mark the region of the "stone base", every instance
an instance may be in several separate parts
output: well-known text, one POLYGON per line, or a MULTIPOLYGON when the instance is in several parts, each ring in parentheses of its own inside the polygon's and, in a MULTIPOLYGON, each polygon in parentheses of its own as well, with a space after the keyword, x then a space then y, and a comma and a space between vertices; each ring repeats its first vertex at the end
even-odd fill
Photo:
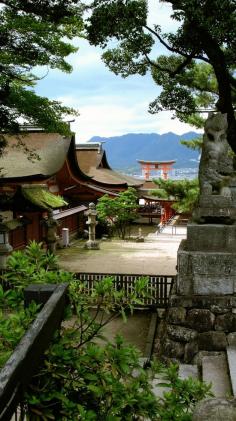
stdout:
POLYGON ((203 194, 205 195, 200 195, 199 206, 194 210, 193 214, 193 218, 195 222, 202 223, 215 222, 219 223, 232 224, 236 221, 236 208, 231 196, 225 196, 213 194, 203 194))
MULTIPOLYGON (((166 360, 178 360, 188 363, 192 362, 197 354, 202 352, 213 352, 224 351, 229 344, 236 339, 236 225, 225 225, 218 223, 201 225, 194 223, 189 223, 187 229, 187 240, 183 240, 179 246, 177 259, 178 273, 175 285, 173 287, 166 316, 162 323, 162 329, 160 337, 156 341, 156 352, 166 360)), ((207 206, 218 207, 218 212, 214 211, 211 216, 217 216, 230 217, 234 216, 235 208, 229 212, 230 199, 214 196, 213 202, 200 200, 202 215, 207 216, 207 206), (220 209, 218 201, 223 205, 220 209)))
POLYGON ((90 241, 90 240, 86 242, 84 247, 87 249, 93 250, 97 250, 100 249, 100 246, 98 242, 96 241, 90 241))
POLYGON ((198 403, 194 411, 192 421, 201 421, 205 420, 212 421, 236 421, 236 399, 228 400, 221 398, 213 398, 211 399, 206 399, 198 403))
POLYGON ((214 224, 207 224, 201 225, 194 223, 189 223, 187 231, 187 240, 186 242, 188 251, 202 251, 206 252, 211 251, 236 253, 236 225, 214 224))
POLYGON ((182 307, 186 309, 197 308, 213 309, 215 313, 218 309, 219 314, 225 311, 235 311, 236 307, 236 294, 232 295, 217 296, 195 295, 189 295, 181 296, 183 295, 172 294, 169 300, 170 307, 182 307))
POLYGON ((217 295, 228 295, 236 293, 236 252, 214 251, 207 251, 189 250, 189 246, 188 241, 183 240, 180 245, 178 252, 178 263, 177 288, 176 292, 180 295, 217 295))
POLYGON ((138 239, 137 237, 135 241, 138 243, 144 242, 144 237, 138 237, 138 239))
MULTIPOLYGON (((188 306, 181 305, 181 297, 178 297, 178 302, 171 297, 170 306, 165 317, 159 325, 159 331, 156 338, 154 349, 154 353, 160 358, 166 361, 175 360, 187 363, 191 363, 195 361, 198 354, 202 352, 214 352, 225 351, 227 346, 236 340, 236 315, 231 308, 223 306, 227 304, 226 301, 216 304, 214 300, 208 303, 209 308, 203 308, 191 307, 189 301, 188 306)), ((203 304, 199 296, 199 303, 203 304)))

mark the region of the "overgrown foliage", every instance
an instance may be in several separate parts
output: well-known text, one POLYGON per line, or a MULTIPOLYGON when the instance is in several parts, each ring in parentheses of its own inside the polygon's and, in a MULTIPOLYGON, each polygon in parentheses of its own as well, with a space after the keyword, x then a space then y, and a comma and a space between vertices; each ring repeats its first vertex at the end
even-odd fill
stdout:
POLYGON ((161 29, 161 22, 157 17, 156 25, 150 26, 147 21, 148 1, 144 0, 93 0, 92 5, 92 13, 88 20, 87 25, 88 38, 93 45, 98 45, 104 48, 108 47, 103 56, 104 61, 112 71, 125 77, 134 74, 144 75, 150 71, 155 82, 162 87, 162 92, 150 105, 150 112, 154 113, 164 110, 174 111, 176 116, 183 121, 202 127, 203 123, 202 113, 211 110, 216 110, 227 114, 228 122, 227 139, 233 150, 236 151, 236 124, 234 114, 234 108, 236 101, 236 82, 235 73, 236 51, 236 7, 235 0, 162 0, 172 6, 172 18, 177 22, 178 26, 175 32, 163 33, 161 29), (160 49, 166 49, 165 56, 160 49), (114 45, 117 40, 116 48, 109 48, 114 45))
POLYGON ((34 319, 40 307, 33 302, 29 306, 28 308, 24 308, 24 296, 23 292, 24 288, 33 283, 55 283, 67 281, 71 279, 71 275, 64 272, 56 271, 57 265, 57 260, 55 256, 43 250, 42 243, 37 243, 33 240, 26 248, 24 252, 20 251, 14 251, 8 259, 6 272, 2 274, 0 286, 0 368, 5 363, 24 334, 34 319))
POLYGON ((98 218, 102 223, 107 225, 111 232, 114 228, 115 229, 119 237, 123 239, 129 234, 130 225, 137 217, 138 203, 138 199, 136 191, 134 188, 129 188, 123 192, 120 192, 117 197, 111 198, 107 195, 102 196, 98 201, 96 208, 98 212, 98 218))
POLYGON ((43 248, 43 244, 32 241, 26 248, 24 252, 20 251, 14 251, 10 256, 7 263, 8 269, 4 277, 5 281, 18 290, 22 290, 30 284, 35 283, 52 283, 69 282, 73 276, 70 273, 62 270, 58 270, 57 257, 49 252, 45 252, 43 248))
POLYGON ((164 392, 163 397, 159 399, 159 408, 156 420, 161 421, 191 421, 194 408, 197 402, 205 398, 213 395, 211 391, 211 385, 197 381, 191 377, 183 380, 178 377, 178 365, 173 363, 166 367, 158 363, 158 374, 162 377, 162 382, 157 384, 161 387, 169 388, 164 392))
MULTIPOLYGON (((135 347, 126 344, 119 335, 111 344, 104 336, 103 328, 112 320, 122 314, 124 321, 133 311, 133 303, 141 303, 146 294, 147 278, 138 279, 134 288, 126 296, 122 289, 118 290, 114 286, 113 278, 106 278, 94 284, 92 294, 88 294, 87 284, 74 279, 73 274, 69 273, 66 278, 69 282, 69 295, 70 303, 66 311, 66 319, 46 352, 41 366, 31 382, 21 402, 21 417, 34 421, 60 420, 67 421, 77 420, 88 421, 133 421, 147 418, 154 421, 190 420, 195 404, 209 394, 210 387, 196 380, 179 380, 178 375, 178 365, 171 365, 168 369, 157 362, 151 363, 150 369, 144 369, 140 361, 141 354, 135 347), (163 387, 168 387, 162 398, 156 398, 152 388, 157 376, 161 376, 163 387)), ((51 265, 55 266, 55 260, 42 250, 42 246, 32 242, 25 252, 18 252, 14 259, 9 259, 10 268, 16 267, 16 275, 12 282, 21 293, 23 274, 30 272, 25 266, 30 266, 35 278, 42 268, 47 272, 51 265)), ((13 329, 21 333, 18 325, 0 319, 0 334, 5 333, 4 342, 12 341, 13 329)), ((60 273, 56 270, 50 272, 56 283, 60 278, 60 273)), ((0 290, 0 305, 6 301, 6 292, 0 290)), ((26 328, 26 317, 19 312, 18 318, 26 328)), ((35 281, 42 282, 41 274, 35 281)), ((27 274, 25 284, 30 281, 27 274)))
POLYGON ((139 361, 140 353, 132 346, 125 344, 118 335, 113 343, 108 342, 100 346, 95 342, 91 341, 81 348, 77 345, 79 340, 73 329, 67 329, 61 336, 55 337, 54 342, 46 353, 44 364, 27 393, 26 398, 26 410, 32 421, 44 419, 61 420, 67 421, 76 419, 84 421, 135 421, 145 418, 155 421, 190 421, 196 403, 202 399, 210 395, 210 386, 193 379, 182 380, 178 378, 178 365, 171 365, 167 368, 158 363, 152 363, 148 371, 142 368, 139 361), (151 381, 154 385, 158 382, 157 377, 161 375, 162 381, 160 387, 169 387, 168 391, 164 392, 162 398, 156 398, 152 390, 151 381))
POLYGON ((15 295, 11 294, 4 293, 2 288, 0 284, 0 369, 5 364, 9 357, 12 353, 20 340, 34 319, 38 311, 40 306, 32 302, 26 310, 23 305, 23 301, 19 301, 15 295), (4 305, 3 310, 1 305, 3 299, 4 305))
POLYGON ((199 194, 199 186, 198 179, 188 180, 190 179, 178 180, 164 180, 160 178, 154 181, 158 188, 152 191, 152 194, 160 198, 167 199, 171 199, 176 201, 172 206, 177 212, 182 213, 188 213, 192 211, 197 202, 199 194))

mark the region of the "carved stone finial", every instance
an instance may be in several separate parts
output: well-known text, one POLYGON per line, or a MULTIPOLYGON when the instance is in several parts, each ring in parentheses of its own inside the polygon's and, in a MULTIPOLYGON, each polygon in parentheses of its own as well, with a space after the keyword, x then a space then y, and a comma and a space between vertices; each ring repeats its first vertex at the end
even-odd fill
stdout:
POLYGON ((94 210, 96 209, 94 208, 96 208, 94 203, 92 202, 90 203, 89 204, 89 209, 94 210))
POLYGON ((233 166, 233 159, 231 154, 230 156, 230 147, 227 141, 227 137, 226 133, 227 129, 227 118, 226 114, 216 113, 218 114, 211 114, 205 123, 204 132, 202 154, 199 169, 200 193, 203 194, 218 194, 224 196, 230 196, 230 190, 226 191, 225 187, 228 187, 230 178, 233 174, 234 171, 233 166))
POLYGON ((199 206, 194 212, 193 217, 196 222, 210 222, 210 220, 232 223, 236 220, 236 204, 232 192, 232 188, 235 184, 236 177, 235 176, 233 155, 230 147, 227 141, 227 115, 220 113, 210 113, 205 123, 204 130, 202 153, 199 168, 199 175, 200 193, 199 206))

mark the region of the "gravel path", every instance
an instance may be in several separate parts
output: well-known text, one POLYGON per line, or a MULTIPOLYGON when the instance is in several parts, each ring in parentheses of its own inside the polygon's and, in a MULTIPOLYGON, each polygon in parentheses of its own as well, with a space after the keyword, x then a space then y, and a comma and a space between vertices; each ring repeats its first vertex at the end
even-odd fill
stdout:
POLYGON ((121 273, 145 274, 172 275, 176 273, 177 253, 180 241, 186 237, 186 227, 176 227, 176 231, 170 227, 166 227, 162 233, 150 233, 146 235, 144 243, 139 243, 134 240, 132 241, 109 240, 100 242, 100 250, 88 250, 84 249, 84 242, 80 240, 74 241, 69 248, 58 251, 60 267, 75 272, 112 273, 121 273))

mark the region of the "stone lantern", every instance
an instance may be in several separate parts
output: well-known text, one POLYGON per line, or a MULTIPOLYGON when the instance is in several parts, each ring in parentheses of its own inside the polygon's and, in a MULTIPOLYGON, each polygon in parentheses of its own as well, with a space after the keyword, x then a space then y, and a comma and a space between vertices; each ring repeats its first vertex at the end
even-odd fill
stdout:
POLYGON ((89 232, 89 240, 86 242, 85 247, 85 248, 90 249, 100 249, 99 244, 96 240, 95 235, 95 231, 97 223, 96 219, 97 213, 96 208, 94 203, 90 203, 89 206, 89 210, 85 212, 85 214, 88 218, 88 220, 86 222, 87 226, 88 224, 89 232))
POLYGON ((9 229, 5 223, 3 223, 3 218, 1 214, 0 217, 0 270, 6 268, 6 264, 8 256, 13 249, 11 245, 9 243, 9 229))

